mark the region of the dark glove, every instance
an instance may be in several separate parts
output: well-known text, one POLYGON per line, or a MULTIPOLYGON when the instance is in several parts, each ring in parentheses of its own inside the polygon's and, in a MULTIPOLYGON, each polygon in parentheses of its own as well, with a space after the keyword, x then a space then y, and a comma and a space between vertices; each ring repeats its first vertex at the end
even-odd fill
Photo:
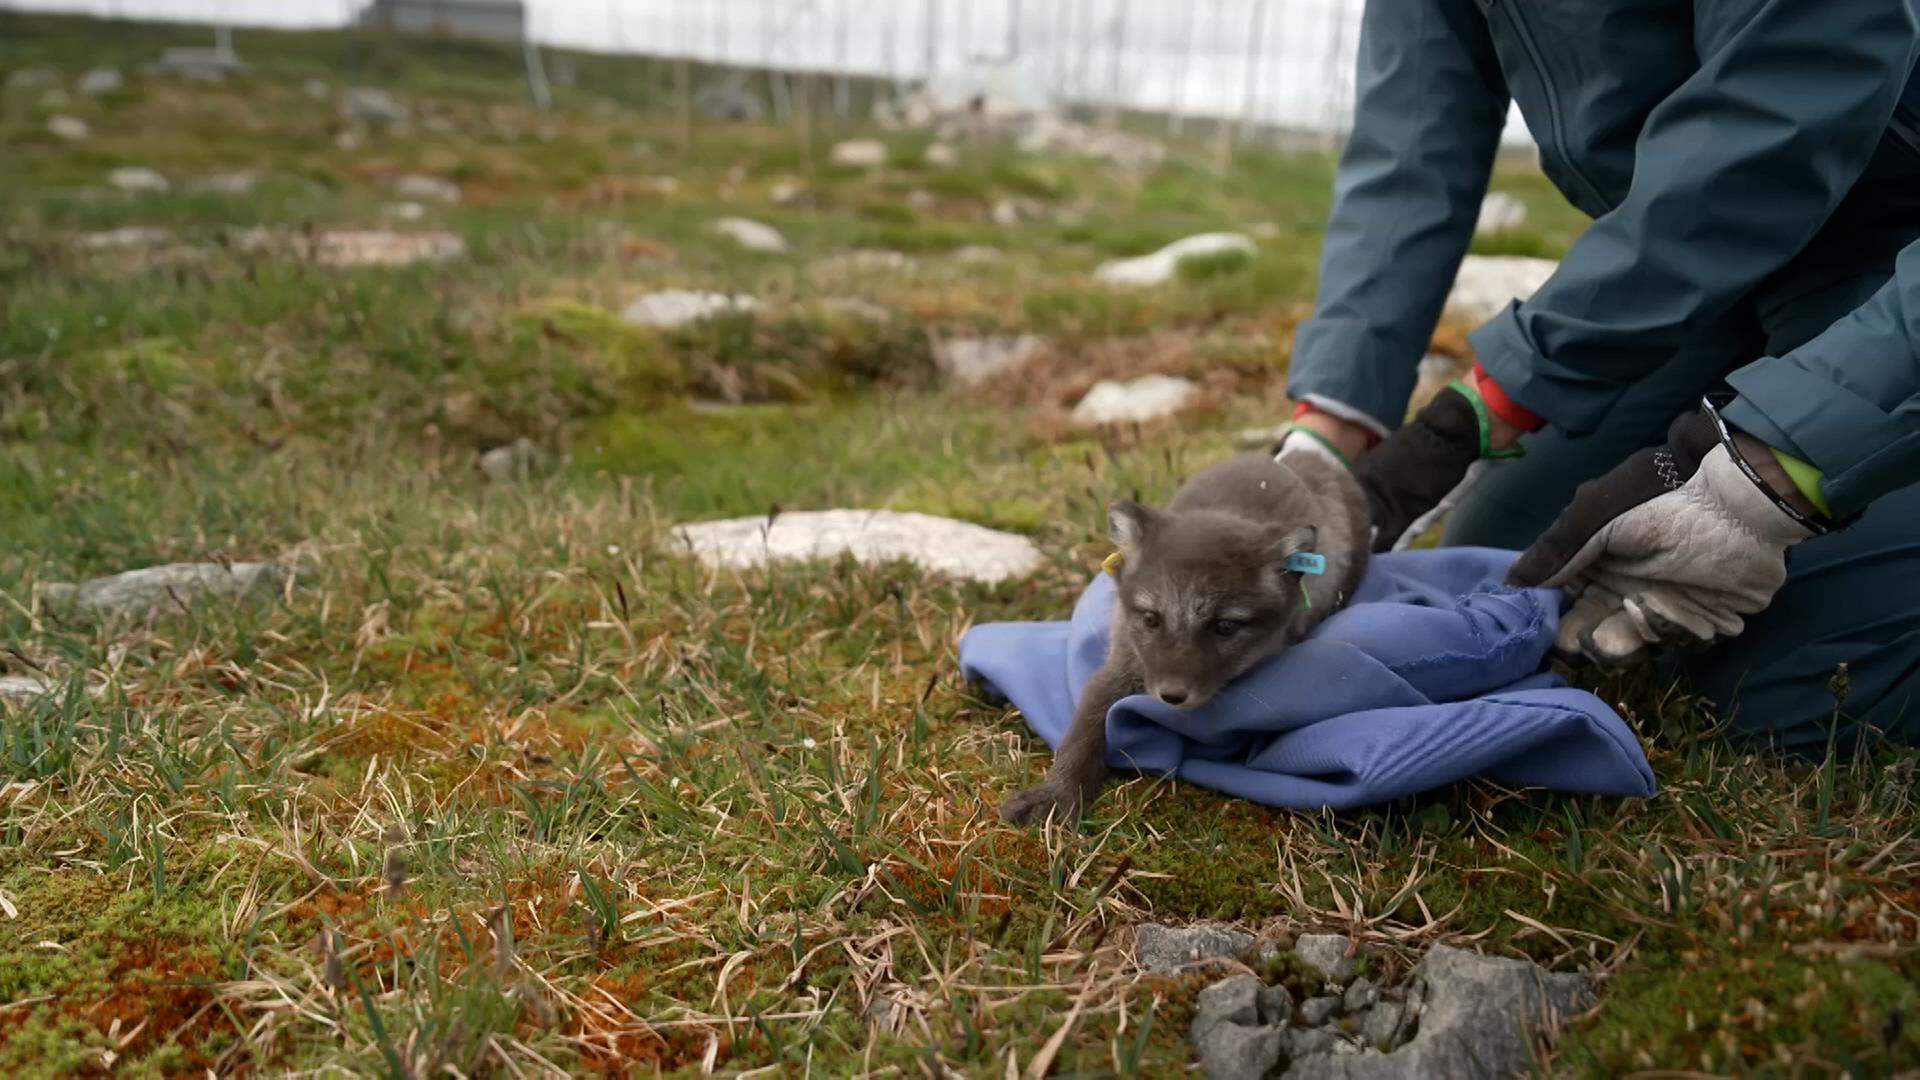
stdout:
POLYGON ((1741 633, 1745 617, 1764 609, 1785 579, 1787 548, 1831 527, 1801 513, 1760 479, 1710 405, 1673 421, 1666 445, 1637 452, 1610 472, 1579 487, 1569 507, 1509 570, 1508 583, 1522 586, 1569 587, 1576 599, 1560 623, 1555 649, 1612 666, 1625 665, 1643 658, 1653 645, 1702 646, 1741 633))
POLYGON ((1468 383, 1457 381, 1442 390, 1405 425, 1360 459, 1353 470, 1368 498, 1374 529, 1373 551, 1382 552, 1403 547, 1424 533, 1433 520, 1456 504, 1479 477, 1479 464, 1490 459, 1519 456, 1520 450, 1490 451, 1490 418, 1480 394, 1468 383))

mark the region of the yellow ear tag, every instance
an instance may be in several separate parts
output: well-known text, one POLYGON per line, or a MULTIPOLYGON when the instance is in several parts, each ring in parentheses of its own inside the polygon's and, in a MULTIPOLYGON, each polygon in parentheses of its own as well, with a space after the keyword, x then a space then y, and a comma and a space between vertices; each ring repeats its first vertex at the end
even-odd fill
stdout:
POLYGON ((1102 570, 1110 575, 1117 576, 1123 561, 1123 553, 1116 550, 1104 559, 1102 565, 1102 570))

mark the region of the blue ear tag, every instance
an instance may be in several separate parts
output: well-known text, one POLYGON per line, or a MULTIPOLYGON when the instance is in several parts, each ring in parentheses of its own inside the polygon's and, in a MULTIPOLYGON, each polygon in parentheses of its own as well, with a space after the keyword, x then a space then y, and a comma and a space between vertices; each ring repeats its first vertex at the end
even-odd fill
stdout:
POLYGON ((1316 575, 1324 573, 1326 568, 1325 556, 1314 553, 1296 553, 1289 556, 1284 563, 1284 569, 1291 572, 1316 575))

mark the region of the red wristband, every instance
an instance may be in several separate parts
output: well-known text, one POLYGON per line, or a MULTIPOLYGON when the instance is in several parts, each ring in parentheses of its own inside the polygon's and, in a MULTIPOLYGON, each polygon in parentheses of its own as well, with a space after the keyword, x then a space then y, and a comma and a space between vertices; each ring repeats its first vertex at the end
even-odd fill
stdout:
POLYGON ((1539 431, 1546 423, 1545 419, 1513 401, 1484 370, 1477 359, 1472 372, 1474 384, 1489 411, 1506 423, 1525 432, 1539 431))
MULTIPOLYGON (((1291 418, 1296 421, 1307 414, 1315 413, 1341 419, 1337 415, 1315 406, 1310 402, 1304 400, 1296 403, 1291 418)), ((1364 436, 1366 449, 1370 449, 1380 441, 1380 436, 1372 430, 1360 425, 1352 425, 1361 428, 1364 436)))

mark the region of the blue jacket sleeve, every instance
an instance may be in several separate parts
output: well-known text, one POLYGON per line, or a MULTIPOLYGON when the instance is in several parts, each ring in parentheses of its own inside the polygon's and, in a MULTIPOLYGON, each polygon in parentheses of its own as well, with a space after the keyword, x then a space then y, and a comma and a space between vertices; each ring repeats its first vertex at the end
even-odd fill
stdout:
POLYGON ((1813 464, 1823 472, 1822 490, 1836 515, 1846 517, 1880 496, 1920 481, 1920 242, 1914 242, 1898 255, 1893 276, 1867 303, 1806 344, 1781 357, 1763 359, 1736 372, 1729 380, 1741 395, 1723 412, 1729 422, 1768 444, 1813 464))
POLYGON ((1701 67, 1652 112, 1637 142, 1635 172, 1627 197, 1582 234, 1546 285, 1469 335, 1487 374, 1513 399, 1571 435, 1593 431, 1627 386, 1665 362, 1696 328, 1722 314, 1805 247, 1862 173, 1880 142, 1915 59, 1915 2, 1807 3, 1801 0, 1697 0, 1694 6, 1701 67))
POLYGON ((1510 102, 1484 17, 1470 0, 1372 0, 1365 6, 1360 35, 1354 127, 1340 163, 1322 252, 1315 316, 1301 324, 1295 336, 1288 391, 1295 400, 1312 400, 1384 432, 1401 424, 1425 349, 1474 228, 1510 102))

